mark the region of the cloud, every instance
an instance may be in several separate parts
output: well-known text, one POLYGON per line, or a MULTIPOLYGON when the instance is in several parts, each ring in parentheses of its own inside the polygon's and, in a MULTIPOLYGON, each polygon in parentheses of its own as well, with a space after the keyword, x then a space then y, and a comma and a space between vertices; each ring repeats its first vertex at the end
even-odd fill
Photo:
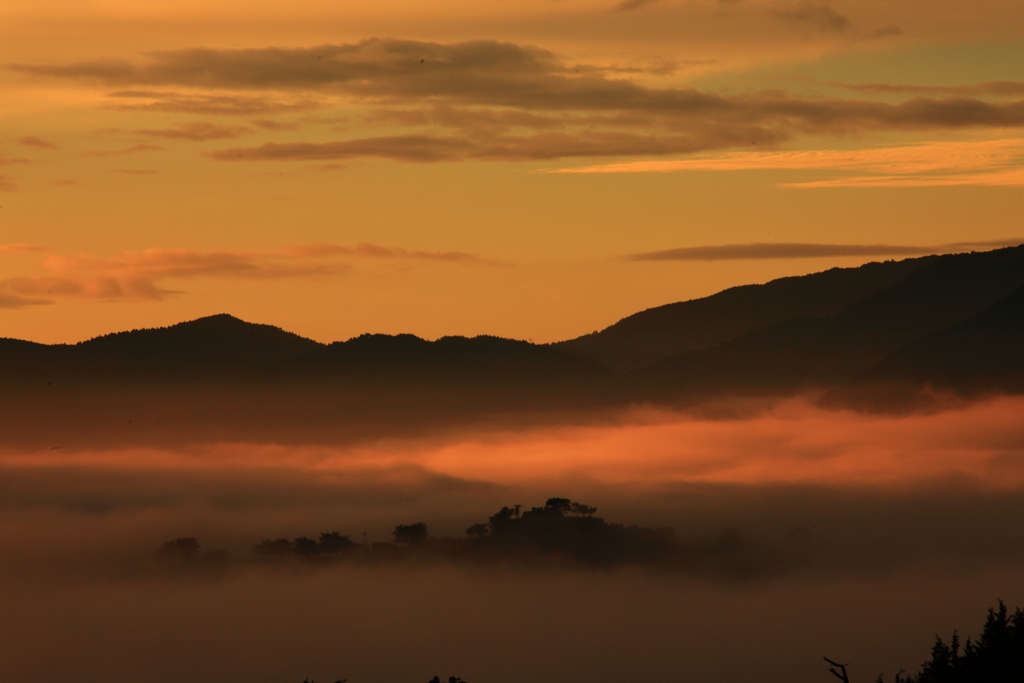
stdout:
MULTIPOLYGON (((129 251, 105 258, 86 255, 48 254, 41 263, 42 273, 34 276, 13 277, 0 280, 0 294, 15 297, 45 297, 58 296, 93 299, 127 299, 160 300, 183 291, 165 288, 161 283, 167 280, 206 278, 261 279, 279 279, 333 276, 349 272, 352 267, 339 259, 385 259, 428 262, 444 262, 495 266, 503 263, 460 252, 430 252, 381 247, 365 243, 352 246, 317 244, 287 246, 269 251, 245 251, 169 249, 152 248, 139 252, 129 251)), ((27 251, 31 245, 8 245, 10 251, 27 251)))
POLYGON ((298 125, 292 122, 275 121, 270 119, 253 119, 252 123, 266 130, 293 130, 299 127, 298 125))
POLYGON ((452 251, 442 252, 431 252, 398 248, 391 248, 365 243, 361 243, 351 246, 345 246, 321 243, 289 246, 280 247, 277 251, 283 255, 295 257, 313 257, 346 256, 393 259, 433 261, 442 261, 486 265, 508 265, 507 262, 483 258, 469 253, 452 251))
MULTIPOLYGON (((778 91, 725 94, 682 87, 656 88, 625 78, 621 69, 566 64, 553 53, 539 48, 492 41, 475 41, 451 44, 374 38, 356 43, 312 47, 227 50, 199 49, 152 53, 142 62, 86 62, 57 65, 15 65, 9 68, 40 77, 87 80, 118 89, 110 93, 114 106, 250 116, 268 111, 330 105, 371 110, 366 122, 388 126, 388 133, 345 140, 278 143, 220 151, 213 158, 326 160, 370 156, 407 161, 483 159, 537 159, 582 156, 661 155, 737 147, 778 145, 805 134, 846 136, 871 130, 948 130, 1024 126, 1024 99, 990 102, 962 93, 934 93, 943 97, 916 97, 896 103, 854 98, 800 96, 778 91), (437 128, 454 128, 458 134, 441 135, 437 128), (185 94, 163 88, 190 88, 185 94)), ((796 23, 816 23, 839 30, 845 21, 825 4, 801 4, 777 12, 796 23)))
POLYGON ((898 26, 887 26, 873 31, 866 36, 863 40, 878 40, 895 36, 903 35, 904 31, 898 26))
POLYGON ((50 304, 52 301, 36 298, 19 296, 0 292, 0 309, 16 309, 28 306, 50 304))
POLYGON ((92 157, 101 157, 118 156, 149 151, 158 151, 164 148, 154 145, 140 143, 129 147, 113 150, 96 150, 83 152, 81 156, 92 157))
POLYGON ((1016 168, 982 173, 968 174, 923 175, 879 176, 852 176, 832 179, 787 183, 783 187, 806 189, 837 187, 856 188, 879 187, 939 187, 962 186, 1015 187, 1024 187, 1024 168, 1016 168))
POLYGON ((247 127, 237 126, 223 126, 205 122, 195 122, 164 129, 150 129, 138 130, 137 132, 146 135, 171 139, 198 141, 204 141, 236 137, 249 131, 247 127))
POLYGON ((0 244, 0 253, 21 252, 45 252, 49 250, 44 246, 28 243, 11 243, 9 244, 0 244))
POLYGON ((792 7, 775 9, 770 12, 778 19, 791 24, 801 26, 811 26, 820 30, 840 32, 848 29, 851 25, 848 19, 830 7, 828 2, 815 2, 811 0, 805 0, 792 7))
POLYGON ((213 94, 185 94, 173 92, 136 91, 135 90, 109 92, 107 96, 113 100, 107 105, 112 109, 154 111, 193 114, 231 116, 246 116, 312 109, 323 105, 311 98, 286 99, 264 96, 252 96, 213 94))
POLYGON ((15 158, 10 157, 0 156, 0 166, 21 165, 30 163, 29 159, 17 157, 15 158))
POLYGON ((1024 82, 1010 81, 991 81, 970 85, 948 86, 872 83, 854 84, 835 81, 830 81, 825 84, 858 92, 897 94, 937 95, 965 97, 982 96, 1015 97, 1024 95, 1024 82))
POLYGON ((632 11, 657 2, 662 0, 625 0, 616 5, 614 9, 618 11, 632 11))
MULTIPOLYGON (((295 161, 348 159, 359 157, 376 157, 421 162, 476 160, 552 160, 567 157, 598 157, 628 155, 663 155, 695 152, 737 144, 751 135, 725 128, 696 135, 671 134, 648 135, 619 132, 579 132, 574 134, 561 132, 486 137, 420 136, 398 136, 360 139, 323 143, 267 143, 259 147, 227 149, 209 153, 210 158, 223 161, 295 161)), ((771 140, 770 135, 761 131, 754 131, 760 138, 771 140)))
POLYGON ((634 173, 696 171, 802 170, 837 171, 856 171, 860 174, 818 180, 787 183, 786 187, 803 188, 828 187, 989 185, 994 186, 1024 186, 1024 138, 951 142, 931 142, 914 145, 870 148, 855 150, 808 150, 796 151, 742 152, 703 156, 667 161, 645 161, 541 171, 545 173, 634 173))
POLYGON ((209 158, 223 161, 282 160, 296 161, 331 160, 371 156, 406 161, 430 162, 465 158, 469 146, 464 140, 427 136, 392 136, 323 143, 267 143, 258 147, 226 149, 210 153, 209 158))
POLYGON ((10 178, 8 176, 0 175, 0 192, 8 192, 17 190, 17 184, 10 178))
POLYGON ((994 248, 1024 244, 1024 238, 993 241, 969 242, 932 246, 914 246, 875 244, 871 245, 852 245, 801 243, 758 243, 689 247, 635 254, 625 258, 631 261, 658 261, 663 260, 708 261, 728 260, 814 258, 856 256, 906 256, 953 252, 974 248, 994 248))
POLYGON ((57 145, 35 136, 27 136, 19 139, 17 144, 24 146, 42 149, 60 149, 57 145))

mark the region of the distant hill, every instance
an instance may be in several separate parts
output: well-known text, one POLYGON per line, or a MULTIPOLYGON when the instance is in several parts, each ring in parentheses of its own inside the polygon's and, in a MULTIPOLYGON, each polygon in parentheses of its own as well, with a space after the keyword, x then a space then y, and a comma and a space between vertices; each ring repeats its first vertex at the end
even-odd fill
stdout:
POLYGON ((828 317, 836 315, 855 303, 899 283, 939 257, 930 257, 866 264, 857 268, 834 268, 823 272, 797 277, 786 277, 763 284, 734 287, 705 298, 669 304, 633 314, 605 329, 570 340, 552 344, 556 348, 593 359, 619 372, 638 371, 666 358, 680 354, 705 350, 784 321, 808 317, 828 317))
POLYGON ((711 297, 646 311, 593 335, 549 346, 489 336, 425 339, 409 335, 367 335, 325 345, 279 329, 220 314, 168 327, 110 334, 74 345, 46 345, 0 338, 0 443, 34 448, 70 445, 177 443, 203 441, 339 442, 416 435, 486 422, 506 426, 588 420, 630 404, 681 405, 727 395, 788 395, 808 389, 823 390, 830 403, 876 408, 914 400, 926 384, 965 393, 1024 390, 1024 250, 1023 246, 978 253, 956 254, 871 264, 727 290, 711 297), (680 346, 689 350, 663 355, 680 346))
POLYGON ((980 253, 946 255, 913 260, 919 264, 907 277, 858 301, 833 316, 802 317, 782 321, 709 349, 681 354, 663 360, 637 374, 644 393, 659 400, 724 392, 750 392, 785 393, 811 386, 828 386, 848 381, 876 365, 892 353, 927 336, 972 318, 1024 284, 1024 246, 980 253))
POLYGON ((1024 287, 1021 287, 980 313, 962 322, 928 335, 898 350, 862 375, 862 382, 897 379, 970 393, 989 390, 1024 391, 1024 287))
POLYGON ((449 429, 481 420, 556 420, 567 411, 586 412, 620 403, 625 394, 619 377, 596 362, 546 346, 495 337, 446 337, 432 342, 410 335, 366 335, 326 345, 269 326, 247 323, 225 314, 168 327, 107 335, 75 345, 45 345, 8 339, 0 340, 0 442, 38 448, 57 445, 178 443, 213 440, 354 441, 449 429))
POLYGON ((42 381, 77 384, 81 382, 111 384, 160 380, 178 382, 241 377, 262 374, 285 361, 309 354, 325 345, 273 326, 249 323, 226 314, 219 314, 162 328, 140 329, 109 334, 71 345, 45 345, 0 338, 0 382, 34 383, 42 381))

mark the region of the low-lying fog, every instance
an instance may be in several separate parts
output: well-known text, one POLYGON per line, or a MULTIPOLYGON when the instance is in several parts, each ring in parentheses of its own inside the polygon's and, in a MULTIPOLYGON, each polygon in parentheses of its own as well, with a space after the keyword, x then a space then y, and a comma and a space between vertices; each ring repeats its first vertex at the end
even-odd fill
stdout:
POLYGON ((0 659, 10 680, 125 682, 234 681, 298 683, 308 676, 320 681, 424 683, 433 676, 460 676, 470 683, 686 681, 829 681, 822 655, 850 664, 853 683, 917 667, 928 655, 935 633, 976 634, 996 599, 1024 607, 1024 398, 1002 398, 942 412, 896 417, 822 411, 796 400, 724 420, 642 410, 624 414, 613 424, 479 432, 349 447, 220 442, 178 449, 6 450, 0 454, 0 659), (730 538, 732 560, 693 571, 663 566, 576 567, 519 563, 472 565, 439 560, 387 563, 257 563, 250 549, 258 541, 340 531, 359 543, 388 541, 394 525, 426 522, 433 537, 458 537, 505 505, 539 506, 554 495, 588 503, 608 522, 672 527, 681 541, 730 538), (214 562, 172 570, 156 561, 156 549, 167 540, 195 536, 203 552, 226 551, 214 562))

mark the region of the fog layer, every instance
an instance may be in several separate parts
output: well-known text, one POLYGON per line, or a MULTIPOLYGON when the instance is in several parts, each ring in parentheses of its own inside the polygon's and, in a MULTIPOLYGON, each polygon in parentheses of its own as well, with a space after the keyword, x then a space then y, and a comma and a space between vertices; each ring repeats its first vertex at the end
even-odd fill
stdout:
POLYGON ((0 655, 13 678, 89 681, 299 681, 303 678, 417 682, 456 674, 471 683, 539 681, 820 681, 822 655, 849 662, 858 682, 924 661, 935 632, 972 633, 996 598, 1024 605, 1020 579, 1024 557, 1024 398, 1004 398, 929 414, 889 417, 819 410, 802 401, 714 411, 719 417, 636 410, 605 424, 471 432, 414 440, 397 438, 354 447, 211 442, 183 448, 7 449, 0 456, 0 573, 5 588, 0 620, 0 655), (293 538, 337 530, 359 543, 388 541, 395 525, 426 522, 433 537, 458 537, 505 505, 541 505, 552 495, 587 502, 607 521, 673 528, 679 542, 719 553, 693 569, 640 564, 598 569, 528 561, 480 565, 436 561, 393 564, 258 562, 250 547, 266 538, 293 538), (156 561, 156 550, 164 541, 195 536, 209 562, 169 568, 156 561))

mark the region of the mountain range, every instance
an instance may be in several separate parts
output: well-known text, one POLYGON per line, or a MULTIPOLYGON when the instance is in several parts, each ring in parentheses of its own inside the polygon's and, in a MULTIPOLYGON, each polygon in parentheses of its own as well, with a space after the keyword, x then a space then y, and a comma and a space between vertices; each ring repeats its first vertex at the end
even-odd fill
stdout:
POLYGON ((260 436, 310 439, 367 438, 455 426, 483 419, 557 419, 569 413, 579 417, 630 404, 684 405, 715 397, 738 395, 785 395, 816 390, 831 404, 881 406, 897 386, 905 399, 927 388, 967 395, 1024 391, 1024 245, 1004 249, 873 263, 728 289, 709 297, 651 308, 583 337, 547 345, 489 336, 445 337, 432 342, 410 335, 369 334, 326 345, 271 326, 255 324, 222 314, 162 328, 117 332, 72 345, 50 345, 0 338, 0 440, 31 444, 115 436, 132 443, 131 433, 160 434, 169 439, 194 437, 233 439, 260 436))

